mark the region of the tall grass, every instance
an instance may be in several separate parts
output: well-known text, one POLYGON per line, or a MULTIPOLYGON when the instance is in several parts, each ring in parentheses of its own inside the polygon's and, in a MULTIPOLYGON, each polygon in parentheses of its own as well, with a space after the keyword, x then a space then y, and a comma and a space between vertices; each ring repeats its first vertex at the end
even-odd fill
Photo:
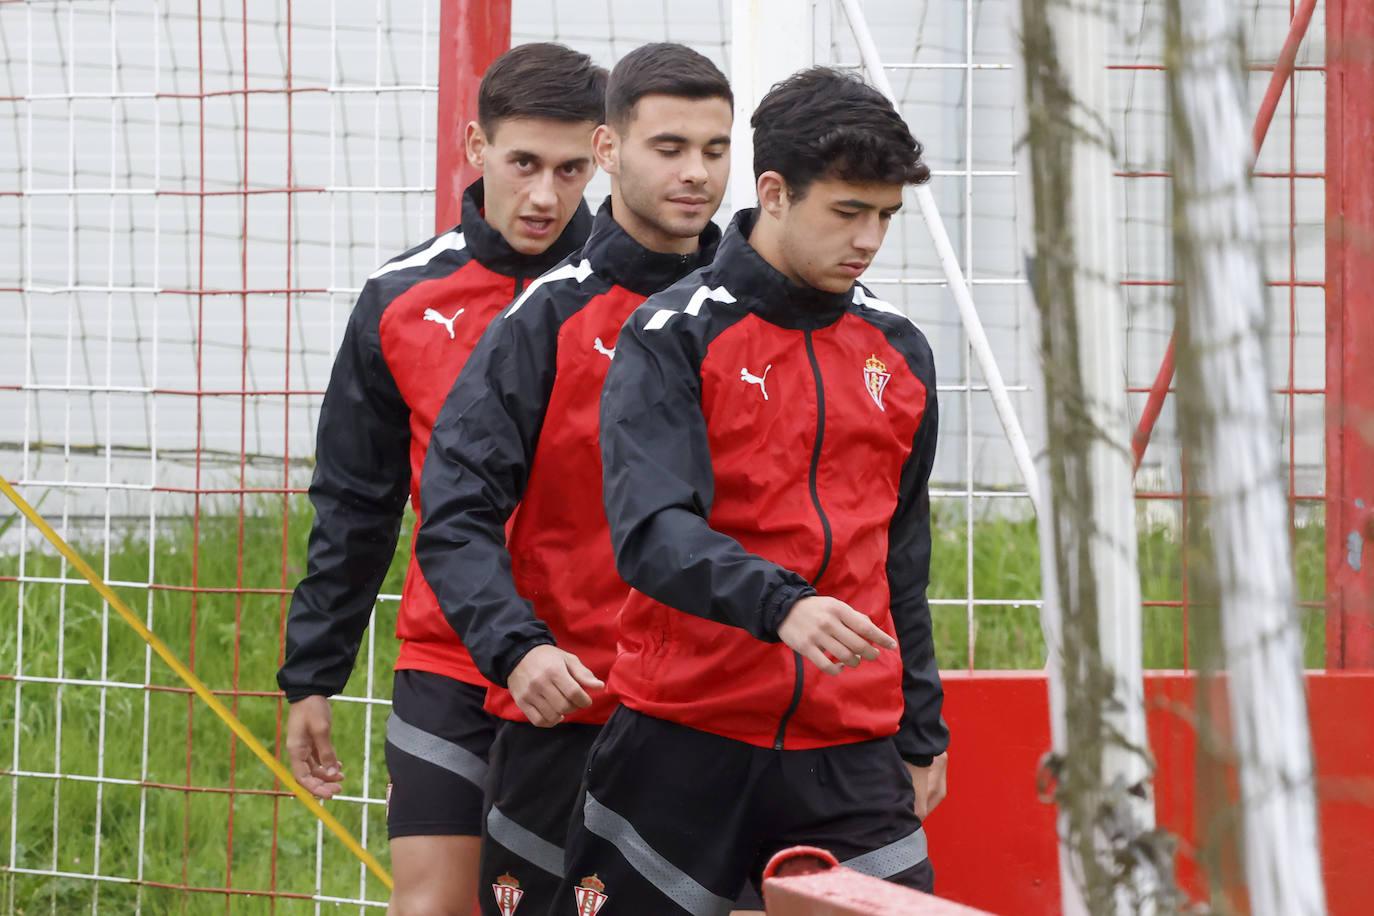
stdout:
MULTIPOLYGON (((30 550, 23 556, 0 556, 0 576, 26 580, 0 582, 0 845, 0 865, 39 870, 142 878, 142 886, 6 871, 0 878, 0 900, 15 913, 131 912, 139 901, 146 913, 314 913, 312 901, 190 892, 158 884, 314 893, 337 897, 385 899, 384 889, 327 833, 316 858, 317 823, 301 806, 276 794, 272 776, 207 709, 184 693, 107 685, 122 683, 181 687, 172 674, 82 581, 50 552, 30 550), (17 676, 100 682, 80 684, 13 679, 17 676), (81 776, 128 781, 101 785, 81 776), (237 791, 186 791, 187 785, 237 791)), ((303 500, 255 504, 241 523, 236 513, 164 524, 150 540, 146 531, 79 546, 128 604, 215 690, 274 691, 285 595, 302 573, 310 512, 303 500), (194 581, 199 588, 249 591, 183 591, 194 581)), ((1045 661, 1036 608, 1040 579, 1034 522, 967 518, 945 505, 935 513, 930 594, 933 606, 937 654, 946 667, 966 667, 970 656, 967 558, 972 531, 972 594, 981 602, 973 611, 972 660, 977 668, 1036 668, 1045 661)), ((333 813, 388 865, 384 812, 383 709, 377 704, 334 702, 334 733, 347 776, 346 795, 373 800, 330 803, 333 813)), ((1138 543, 1145 601, 1182 601, 1181 552, 1173 531, 1145 527, 1138 543)), ((370 675, 376 699, 390 697, 395 604, 385 601, 345 696, 364 697, 370 675)), ((1185 649, 1180 607, 1146 607, 1145 665, 1157 668, 1182 667, 1185 649)), ((1323 599, 1324 541, 1320 525, 1300 528, 1294 545, 1301 601, 1323 599)), ((241 696, 230 701, 250 729, 271 748, 279 739, 285 709, 276 697, 241 696)), ((1305 617, 1306 662, 1319 667, 1323 649, 1320 611, 1305 617)), ((408 553, 409 523, 383 592, 398 594, 408 553)))

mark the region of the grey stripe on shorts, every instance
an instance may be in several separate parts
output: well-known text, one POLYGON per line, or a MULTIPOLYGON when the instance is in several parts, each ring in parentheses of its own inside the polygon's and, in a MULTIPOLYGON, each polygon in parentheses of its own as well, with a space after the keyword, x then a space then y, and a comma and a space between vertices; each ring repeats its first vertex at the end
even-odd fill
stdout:
POLYGON ((663 893, 694 916, 713 916, 730 913, 734 901, 715 895, 652 848, 625 818, 601 804, 588 791, 584 807, 584 822, 587 830, 611 843, 637 872, 663 893))
POLYGON ((421 729, 404 721, 392 712, 386 723, 386 741, 399 750, 462 777, 480 790, 484 788, 488 764, 478 756, 460 745, 421 729))
POLYGON ((892 877, 917 865, 928 857, 927 840, 923 827, 919 827, 915 832, 884 846, 840 863, 847 868, 871 876, 884 879, 892 877))
POLYGON ((487 835, 509 851, 518 855, 533 865, 556 877, 562 877, 564 851, 556 845, 540 837, 509 818, 493 805, 488 814, 486 821, 487 835))

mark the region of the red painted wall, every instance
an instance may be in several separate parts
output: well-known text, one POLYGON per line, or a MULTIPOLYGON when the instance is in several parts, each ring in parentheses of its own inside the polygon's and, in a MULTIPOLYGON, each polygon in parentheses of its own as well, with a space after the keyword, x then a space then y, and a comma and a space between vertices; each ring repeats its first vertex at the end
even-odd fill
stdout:
MULTIPOLYGON (((1050 745, 1046 680, 1040 672, 945 672, 946 716, 954 739, 950 751, 949 796, 926 823, 940 896, 1006 916, 1048 916, 1059 913, 1059 884, 1053 807, 1038 800, 1035 779, 1039 761, 1050 745)), ((1330 916, 1354 916, 1371 911, 1374 894, 1374 673, 1313 673, 1309 675, 1309 702, 1317 764, 1323 865, 1330 916)), ((1147 675, 1148 729, 1159 767, 1156 779, 1156 807, 1159 824, 1186 838, 1193 836, 1196 738, 1190 721, 1195 687, 1192 675, 1163 671, 1147 675)), ((1198 887, 1199 873, 1186 849, 1180 854, 1179 873, 1186 886, 1198 887)))

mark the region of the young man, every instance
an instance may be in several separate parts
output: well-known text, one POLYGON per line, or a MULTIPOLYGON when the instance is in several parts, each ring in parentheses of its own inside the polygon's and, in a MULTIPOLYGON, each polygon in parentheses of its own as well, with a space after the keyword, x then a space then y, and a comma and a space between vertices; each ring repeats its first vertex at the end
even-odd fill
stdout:
MULTIPOLYGON (((316 469, 309 494, 317 512, 309 543, 309 570, 293 595, 287 626, 286 658, 277 680, 291 703, 286 746, 294 774, 305 788, 325 799, 340 791, 343 774, 331 741, 330 697, 345 687, 381 583, 392 560, 407 495, 418 508, 420 472, 436 413, 487 323, 538 276, 583 243, 592 221, 581 195, 594 170, 590 139, 603 114, 606 72, 587 57, 554 43, 520 45, 497 58, 479 87, 479 119, 466 127, 466 153, 484 176, 465 191, 461 224, 385 264, 367 280, 348 324, 320 412, 316 469)), ((391 719, 387 722, 388 820, 395 882, 390 913, 470 914, 474 903, 484 777, 495 721, 482 709, 487 684, 441 612, 413 557, 405 579, 397 623, 400 646, 391 719)))
POLYGON ((725 913, 748 877, 756 882, 769 855, 796 843, 826 847, 855 869, 928 890, 933 880, 920 819, 942 792, 943 755, 948 741, 925 594, 930 550, 928 486, 936 438, 935 375, 929 346, 909 319, 855 283, 877 252, 906 185, 928 179, 918 144, 886 99, 856 78, 816 67, 773 87, 752 118, 759 208, 736 215, 712 265, 646 302, 624 327, 602 400, 601 425, 606 509, 619 570, 633 589, 620 615, 620 647, 608 684, 623 700, 589 753, 584 805, 569 836, 557 913, 725 913))
POLYGON ((616 353, 617 335, 626 318, 647 297, 709 261, 720 233, 710 221, 726 188, 733 99, 727 80, 709 60, 682 45, 663 43, 636 48, 616 65, 607 84, 607 120, 594 137, 596 160, 611 178, 611 191, 582 250, 539 279, 497 319, 479 342, 436 422, 421 489, 423 523, 415 544, 422 570, 480 669, 493 683, 486 706, 503 720, 493 745, 482 853, 480 900, 484 913, 499 916, 545 912, 561 874, 563 841, 580 786, 584 753, 616 703, 602 683, 615 653, 615 617, 629 589, 616 573, 602 505, 597 416, 601 385, 616 353), (520 505, 507 534, 507 519, 520 505))

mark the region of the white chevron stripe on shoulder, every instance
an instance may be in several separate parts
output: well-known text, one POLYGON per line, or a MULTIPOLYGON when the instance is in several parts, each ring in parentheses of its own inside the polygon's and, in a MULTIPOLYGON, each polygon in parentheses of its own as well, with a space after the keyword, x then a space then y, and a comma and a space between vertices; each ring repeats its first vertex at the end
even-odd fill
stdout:
POLYGON ((588 259, 583 259, 577 265, 567 264, 549 271, 534 280, 512 304, 502 317, 509 318, 521 307, 534 291, 547 283, 568 279, 575 279, 579 284, 585 281, 592 273, 592 267, 588 259))
POLYGON ((855 285, 853 300, 855 304, 870 308, 874 310, 899 316, 905 318, 914 325, 914 321, 894 305, 888 302, 866 294, 862 287, 855 285))
POLYGON ((677 314, 676 310, 668 309, 658 309, 646 324, 644 329, 647 331, 657 330, 663 327, 671 317, 677 314))
MULTIPOLYGON (((712 288, 703 285, 693 292, 687 305, 682 311, 686 314, 697 317, 706 301, 714 301, 727 304, 736 302, 735 298, 723 285, 712 288)), ((645 330, 650 331, 660 329, 678 312, 672 309, 658 309, 645 326, 645 330)))
POLYGON ((465 247, 465 240, 463 234, 455 229, 439 236, 423 249, 405 258, 387 263, 369 275, 368 279, 375 279, 391 272, 425 264, 446 251, 462 251, 465 247))

